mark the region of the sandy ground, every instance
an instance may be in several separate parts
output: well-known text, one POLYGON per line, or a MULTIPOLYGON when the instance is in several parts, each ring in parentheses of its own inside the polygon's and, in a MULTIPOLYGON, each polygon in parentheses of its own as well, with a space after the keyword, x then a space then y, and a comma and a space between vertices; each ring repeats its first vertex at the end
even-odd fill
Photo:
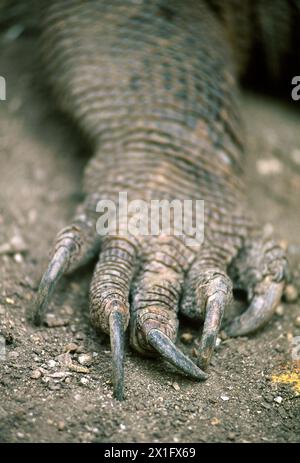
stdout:
MULTIPOLYGON (((48 322, 58 326, 35 328, 30 321, 34 298, 41 275, 46 266, 51 243, 57 231, 69 222, 80 195, 81 174, 86 158, 82 145, 62 117, 53 112, 51 98, 36 85, 38 74, 33 58, 35 47, 33 38, 22 38, 1 47, 0 72, 7 79, 7 101, 0 104, 0 331, 6 340, 6 353, 0 361, 0 441, 5 442, 229 442, 294 442, 300 440, 300 375, 291 365, 291 339, 300 334, 296 319, 300 314, 300 304, 283 304, 283 308, 263 332, 251 337, 223 340, 215 355, 207 382, 197 383, 187 380, 160 361, 142 359, 128 349, 126 360, 126 401, 118 403, 112 399, 110 351, 108 338, 97 336, 89 325, 87 299, 92 266, 63 279, 51 305, 53 316, 48 322)), ((247 126, 249 149, 247 164, 250 203, 269 230, 272 223, 276 234, 287 241, 292 266, 299 281, 300 245, 299 201, 300 197, 300 113, 294 108, 272 100, 250 95, 243 98, 243 110, 247 126)), ((196 335, 199 328, 184 322, 180 330, 196 335)), ((179 341, 179 346, 192 356, 193 344, 185 345, 179 341)))

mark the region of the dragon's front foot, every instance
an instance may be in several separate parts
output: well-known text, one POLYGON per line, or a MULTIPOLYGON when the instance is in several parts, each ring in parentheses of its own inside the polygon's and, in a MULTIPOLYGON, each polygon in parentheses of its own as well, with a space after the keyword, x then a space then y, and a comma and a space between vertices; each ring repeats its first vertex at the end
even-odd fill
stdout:
MULTIPOLYGON (((110 336, 112 349, 114 390, 116 398, 123 398, 123 334, 129 324, 131 345, 140 353, 151 355, 157 353, 190 377, 202 380, 207 376, 202 371, 209 363, 223 316, 232 299, 232 289, 236 286, 247 291, 249 308, 227 328, 232 337, 256 331, 270 319, 283 290, 286 262, 284 252, 275 244, 264 239, 244 213, 243 201, 245 190, 242 175, 244 160, 244 138, 236 95, 240 53, 232 54, 231 30, 225 33, 225 20, 220 23, 214 11, 204 2, 169 1, 171 16, 161 6, 161 2, 90 2, 73 0, 50 2, 42 41, 49 77, 61 108, 71 116, 92 144, 94 155, 85 172, 85 201, 72 225, 61 232, 57 238, 52 259, 43 279, 38 293, 36 322, 40 322, 56 283, 65 272, 70 271, 100 252, 90 289, 90 304, 92 323, 110 336), (96 232, 96 213, 99 201, 105 199, 116 204, 116 195, 126 191, 135 204, 143 199, 142 207, 150 201, 204 200, 205 240, 198 238, 195 246, 189 246, 184 233, 136 234, 126 228, 111 235, 99 236, 96 232), (179 310, 187 316, 204 320, 204 326, 197 365, 175 347, 179 310)), ((199 223, 194 211, 189 211, 186 218, 190 224, 199 223)), ((142 215, 141 222, 147 223, 149 207, 142 215)))
POLYGON ((125 234, 95 238, 95 217, 86 205, 85 214, 81 213, 75 221, 58 235, 52 259, 42 279, 37 298, 36 322, 41 323, 49 300, 56 284, 64 273, 77 267, 100 250, 90 289, 90 302, 91 318, 94 326, 110 335, 112 355, 114 394, 120 401, 124 394, 124 332, 130 324, 130 343, 133 348, 144 355, 158 354, 191 378, 204 380, 207 376, 203 371, 209 364, 225 310, 231 304, 233 287, 243 288, 248 294, 249 308, 226 328, 230 336, 244 335, 256 331, 270 319, 281 297, 286 271, 286 258, 283 250, 273 242, 255 237, 231 241, 226 233, 199 246, 196 251, 179 237, 167 235, 153 236, 136 236, 125 234), (177 333, 179 311, 191 318, 203 319, 204 325, 197 365, 177 348, 175 344, 177 333))

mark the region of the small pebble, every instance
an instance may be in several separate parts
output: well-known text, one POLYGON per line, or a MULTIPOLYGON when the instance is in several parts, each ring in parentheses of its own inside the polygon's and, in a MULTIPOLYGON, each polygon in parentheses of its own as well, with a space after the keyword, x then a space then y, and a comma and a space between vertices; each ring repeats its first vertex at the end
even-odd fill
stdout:
POLYGON ((289 246, 289 244, 287 240, 283 239, 281 239, 278 244, 279 244, 280 247, 285 251, 287 251, 289 246))
POLYGON ((284 399, 280 396, 278 396, 274 398, 274 401, 279 404, 281 404, 283 400, 284 399))
POLYGON ((65 422, 63 421, 59 421, 57 425, 58 430, 61 431, 65 429, 65 422))
POLYGON ((256 166, 257 170, 260 175, 266 175, 277 174, 281 172, 282 170, 282 164, 278 159, 274 158, 272 159, 261 159, 257 161, 256 166))
POLYGON ((222 340, 221 342, 221 338, 217 337, 216 340, 215 347, 218 348, 220 347, 222 340))
POLYGON ((280 316, 281 318, 284 314, 284 309, 283 305, 278 305, 275 310, 276 315, 280 316))
POLYGON ((194 336, 190 333, 186 332, 181 335, 180 340, 185 344, 191 344, 193 342, 194 338, 194 336))
POLYGON ((91 365, 91 364, 93 360, 91 355, 89 354, 80 354, 78 358, 78 362, 82 365, 87 365, 87 366, 91 365))
POLYGON ((272 395, 267 393, 266 395, 265 393, 264 399, 267 401, 265 402, 271 403, 273 401, 273 397, 272 395))
POLYGON ((93 437, 92 433, 88 432, 84 432, 80 438, 80 441, 84 443, 88 443, 92 442, 93 438, 93 437))
POLYGON ((228 439, 232 441, 235 440, 236 435, 235 434, 234 432, 229 432, 228 437, 228 439))
POLYGON ((266 237, 271 237, 274 233, 274 226, 270 223, 266 223, 263 228, 263 232, 265 237, 268 238, 266 237))
POLYGON ((66 353, 58 355, 56 358, 59 363, 63 366, 67 366, 72 363, 71 355, 67 352, 66 353))
POLYGON ((73 315, 74 311, 72 307, 68 305, 66 306, 64 306, 64 312, 68 315, 70 316, 73 315))
POLYGON ((220 424, 221 423, 220 419, 219 419, 215 417, 213 419, 212 417, 211 424, 211 425, 216 426, 220 424))
POLYGON ((30 378, 33 379, 39 379, 42 375, 41 371, 37 369, 33 371, 32 372, 30 378))
POLYGON ((83 376, 80 380, 80 383, 84 385, 87 385, 89 382, 88 378, 84 377, 83 376))
POLYGON ((297 288, 293 285, 291 284, 289 284, 285 287, 284 292, 284 297, 286 301, 287 302, 292 303, 297 301, 298 297, 298 292, 297 288))
POLYGON ((24 261, 23 257, 20 253, 16 253, 14 256, 14 259, 16 263, 22 263, 24 261))
POLYGON ((51 328, 53 327, 57 327, 66 326, 68 323, 68 321, 60 318, 56 318, 54 314, 49 313, 46 315, 46 319, 45 322, 47 326, 51 328))
POLYGON ((177 391, 181 390, 180 389, 180 387, 178 383, 174 382, 173 384, 172 382, 172 387, 177 391))
POLYGON ((228 339, 228 336, 224 330, 220 331, 219 335, 221 340, 224 341, 228 339))
POLYGON ((231 399, 226 395, 221 395, 221 399, 224 401, 228 401, 231 399))
POLYGON ((9 242, 5 243, 0 246, 0 254, 9 254, 22 253, 27 252, 28 248, 21 236, 15 235, 17 236, 13 236, 9 242))
POLYGON ((209 397, 208 401, 213 404, 216 404, 218 402, 215 398, 211 397, 209 397))
POLYGON ((83 366, 72 363, 71 362, 68 366, 68 367, 70 370, 75 372, 84 374, 88 374, 90 371, 89 369, 83 366))
POLYGON ((300 327, 300 316, 297 316, 295 320, 294 319, 294 324, 296 327, 300 327))
POLYGON ((52 378, 60 380, 61 379, 65 379, 66 377, 67 376, 71 374, 72 373, 70 373, 63 371, 57 371, 50 375, 48 375, 52 378))
POLYGON ((51 359, 51 360, 48 361, 47 364, 49 368, 53 368, 56 367, 57 363, 56 361, 55 363, 55 361, 51 359))
POLYGON ((266 409, 271 409, 271 405, 267 403, 262 403, 261 406, 266 409))
POLYGON ((76 343, 72 343, 72 342, 68 344, 64 347, 64 352, 68 353, 69 352, 76 352, 78 348, 78 345, 76 343))

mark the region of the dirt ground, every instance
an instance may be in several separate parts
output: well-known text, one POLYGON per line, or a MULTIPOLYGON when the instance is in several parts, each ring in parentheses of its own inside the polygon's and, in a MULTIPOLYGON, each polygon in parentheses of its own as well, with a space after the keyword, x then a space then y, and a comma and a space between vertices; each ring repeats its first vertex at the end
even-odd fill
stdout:
MULTIPOLYGON (((300 303, 284 304, 264 331, 252 337, 222 340, 214 357, 206 383, 196 383, 181 376, 170 367, 156 360, 144 360, 128 349, 126 360, 126 401, 119 403, 112 399, 110 351, 108 339, 95 334, 89 323, 87 297, 92 265, 63 279, 54 297, 47 326, 35 329, 30 320, 39 280, 46 266, 51 243, 58 230, 68 223, 80 196, 81 174, 87 156, 73 131, 53 109, 51 97, 37 85, 38 73, 34 58, 35 44, 31 37, 10 41, 1 45, 0 74, 7 80, 7 101, 0 101, 0 330, 6 341, 6 352, 0 361, 0 442, 268 442, 300 442, 300 374, 291 364, 291 338, 300 335, 299 319, 300 303)), ((288 241, 288 250, 297 285, 299 281, 300 247, 299 201, 300 197, 300 107, 287 106, 277 101, 247 94, 242 100, 242 108, 247 125, 249 148, 247 164, 250 203, 269 231, 273 227, 278 237, 288 241)), ((196 336, 198 328, 183 321, 181 333, 189 332, 196 336)), ((179 342, 180 347, 191 356, 196 339, 190 346, 179 342)))

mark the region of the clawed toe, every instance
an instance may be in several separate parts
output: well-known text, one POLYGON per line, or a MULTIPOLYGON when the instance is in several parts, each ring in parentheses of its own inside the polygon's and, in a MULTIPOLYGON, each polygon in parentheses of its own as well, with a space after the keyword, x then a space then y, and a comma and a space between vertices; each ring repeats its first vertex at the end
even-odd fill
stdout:
MULTIPOLYGON (((272 242, 254 240, 243 246, 233 259, 223 254, 221 260, 219 251, 213 248, 204 248, 191 267, 184 251, 181 256, 181 266, 178 267, 178 247, 164 241, 142 260, 143 264, 137 273, 137 256, 140 251, 135 240, 131 236, 113 237, 109 236, 103 240, 98 262, 95 268, 90 291, 90 306, 92 323, 110 336, 112 356, 112 373, 114 397, 118 400, 124 400, 124 334, 130 322, 130 341, 133 348, 143 354, 150 355, 157 354, 187 376, 197 380, 204 380, 208 377, 204 372, 211 360, 224 313, 232 302, 232 291, 234 283, 248 291, 249 308, 226 328, 229 336, 239 336, 251 333, 259 329, 269 321, 282 295, 287 266, 284 252, 272 242), (193 318, 199 318, 205 321, 196 364, 175 345, 178 327, 178 313, 181 301, 181 312, 193 318), (183 277, 187 270, 187 278, 183 277)), ((35 320, 37 324, 41 323, 51 296, 60 278, 70 268, 70 264, 82 260, 82 256, 78 232, 79 226, 64 230, 59 236, 52 259, 43 277, 37 294, 35 320)))
POLYGON ((179 370, 190 377, 197 380, 203 380, 207 379, 207 375, 198 367, 191 360, 191 359, 181 352, 169 338, 163 333, 158 330, 154 329, 148 333, 147 339, 149 343, 162 357, 173 365, 179 370))
POLYGON ((235 337, 253 333, 262 328, 271 319, 280 300, 282 295, 288 270, 287 260, 283 249, 282 249, 272 241, 266 241, 260 238, 249 242, 240 252, 232 264, 232 269, 233 278, 238 281, 238 285, 246 290, 248 295, 249 306, 245 312, 240 316, 233 320, 226 330, 229 335, 235 337))
POLYGON ((284 282, 279 283, 270 281, 270 278, 266 278, 260 286, 264 286, 264 291, 254 295, 249 307, 242 315, 233 320, 233 321, 226 329, 227 334, 232 337, 242 336, 255 332, 263 327, 272 317, 276 307, 279 303, 281 298, 284 286, 284 282))
POLYGON ((111 313, 109 322, 110 326, 110 337, 112 356, 112 378, 114 393, 114 397, 118 400, 124 400, 124 333, 125 329, 124 324, 122 313, 116 310, 111 313))
POLYGON ((57 284, 61 277, 65 272, 68 267, 70 255, 69 249, 65 247, 60 247, 55 253, 42 279, 39 287, 37 296, 36 301, 36 308, 34 316, 34 321, 37 326, 41 325, 44 315, 46 311, 52 294, 57 284))

